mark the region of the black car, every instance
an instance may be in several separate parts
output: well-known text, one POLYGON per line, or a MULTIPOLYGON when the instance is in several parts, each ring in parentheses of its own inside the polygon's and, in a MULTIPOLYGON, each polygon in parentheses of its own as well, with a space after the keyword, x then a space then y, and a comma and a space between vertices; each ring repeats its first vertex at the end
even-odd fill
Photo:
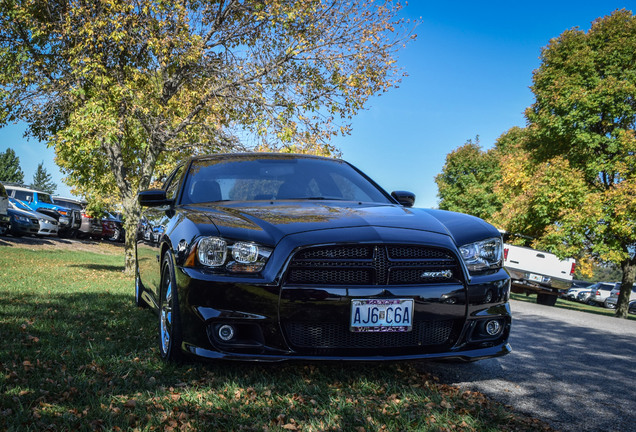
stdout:
POLYGON ((177 168, 168 178, 163 189, 140 192, 139 203, 145 207, 138 231, 136 255, 136 301, 139 306, 149 305, 159 313, 160 353, 165 360, 177 360, 184 354, 211 359, 274 361, 293 359, 388 360, 449 358, 470 361, 510 353, 509 275, 502 268, 502 243, 499 231, 479 218, 452 212, 411 208, 415 195, 405 192, 387 193, 352 165, 340 160, 302 155, 249 153, 198 157, 177 168))

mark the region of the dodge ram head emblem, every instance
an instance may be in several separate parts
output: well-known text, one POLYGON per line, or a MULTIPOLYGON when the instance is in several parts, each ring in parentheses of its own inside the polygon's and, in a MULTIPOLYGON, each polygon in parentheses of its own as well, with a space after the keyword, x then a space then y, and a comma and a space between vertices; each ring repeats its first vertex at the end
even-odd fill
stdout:
POLYGON ((434 271, 424 272, 419 276, 423 279, 448 279, 452 278, 453 275, 452 270, 443 270, 441 271, 434 271))

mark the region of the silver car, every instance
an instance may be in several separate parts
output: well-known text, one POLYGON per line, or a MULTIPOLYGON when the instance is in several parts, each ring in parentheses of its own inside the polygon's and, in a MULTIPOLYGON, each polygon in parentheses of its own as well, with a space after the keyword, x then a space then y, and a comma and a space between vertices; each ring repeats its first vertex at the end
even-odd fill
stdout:
MULTIPOLYGON (((619 293, 620 293, 620 284, 617 285, 611 292, 609 297, 605 300, 604 305, 607 308, 611 309, 615 309, 617 305, 619 293)), ((632 287, 632 291, 630 294, 630 302, 636 300, 636 284, 632 287)))

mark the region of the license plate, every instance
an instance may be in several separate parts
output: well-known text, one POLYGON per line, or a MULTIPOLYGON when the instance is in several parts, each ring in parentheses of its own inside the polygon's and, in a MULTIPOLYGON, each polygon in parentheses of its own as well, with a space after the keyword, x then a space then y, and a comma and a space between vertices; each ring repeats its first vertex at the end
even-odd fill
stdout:
POLYGON ((541 275, 533 274, 529 274, 529 279, 533 281, 540 282, 542 282, 542 278, 543 279, 541 275))
POLYGON ((351 310, 350 331, 355 332, 407 332, 412 329, 413 309, 413 299, 353 299, 351 302, 351 310))

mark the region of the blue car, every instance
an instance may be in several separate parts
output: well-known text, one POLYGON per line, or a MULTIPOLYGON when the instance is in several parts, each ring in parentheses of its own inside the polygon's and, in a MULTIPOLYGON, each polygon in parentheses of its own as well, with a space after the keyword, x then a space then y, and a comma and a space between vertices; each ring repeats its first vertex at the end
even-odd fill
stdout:
POLYGON ((75 235, 81 224, 81 212, 54 203, 51 198, 50 194, 11 184, 4 185, 9 196, 23 202, 32 210, 54 218, 59 222, 58 228, 61 235, 71 236, 75 235))

